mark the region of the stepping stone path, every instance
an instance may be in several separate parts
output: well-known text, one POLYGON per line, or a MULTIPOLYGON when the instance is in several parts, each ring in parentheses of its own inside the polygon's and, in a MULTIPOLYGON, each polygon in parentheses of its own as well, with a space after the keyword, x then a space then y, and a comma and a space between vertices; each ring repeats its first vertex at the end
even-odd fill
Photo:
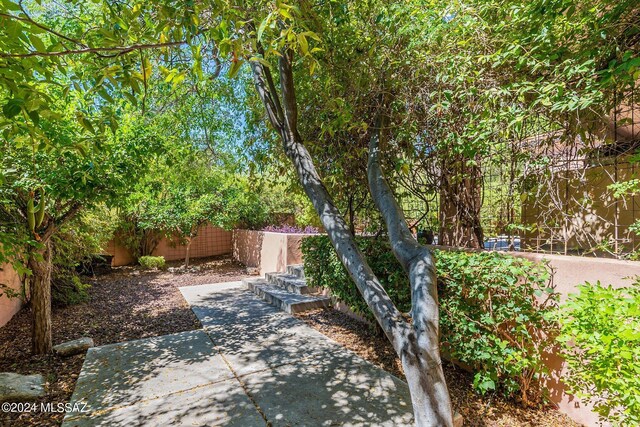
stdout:
POLYGON ((180 288, 204 329, 93 348, 89 349, 71 401, 72 405, 83 404, 85 408, 67 414, 62 426, 198 425, 253 426, 413 426, 411 402, 406 383, 369 363, 299 320, 260 299, 240 281, 180 288))
POLYGON ((0 402, 11 401, 21 402, 35 400, 45 395, 44 383, 45 383, 43 376, 39 374, 29 375, 24 375, 8 372, 2 372, 0 375, 0 402))
POLYGON ((53 347, 53 352, 61 356, 69 356, 84 352, 85 351, 94 346, 94 342, 92 338, 87 337, 83 337, 78 339, 62 343, 53 347))
POLYGON ((289 265, 286 273, 266 273, 264 279, 260 278, 255 278, 245 279, 242 281, 245 287, 270 304, 281 309, 286 312, 291 314, 313 309, 328 307, 332 303, 330 298, 319 294, 317 289, 307 286, 302 265, 289 265))

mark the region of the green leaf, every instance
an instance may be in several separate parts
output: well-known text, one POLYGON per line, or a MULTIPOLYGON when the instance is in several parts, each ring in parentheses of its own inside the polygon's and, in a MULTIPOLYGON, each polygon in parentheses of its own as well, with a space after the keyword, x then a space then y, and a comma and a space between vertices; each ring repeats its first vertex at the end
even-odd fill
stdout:
POLYGON ((301 53, 305 56, 309 53, 308 50, 308 43, 306 37, 302 34, 298 34, 297 39, 298 39, 298 43, 300 47, 301 53))
POLYGON ((257 34, 257 40, 260 41, 262 40, 262 36, 267 25, 268 25, 271 18, 271 14, 269 14, 261 23, 258 29, 257 34))
POLYGON ((242 60, 238 60, 234 62, 233 61, 231 67, 229 68, 228 77, 230 78, 234 78, 238 73, 240 69, 242 64, 242 60))
POLYGON ((29 39, 32 44, 38 52, 46 52, 47 50, 45 45, 43 41, 38 37, 32 34, 29 34, 29 39))
POLYGON ((20 98, 13 98, 8 101, 3 107, 3 114, 8 118, 12 118, 19 114, 24 104, 24 100, 20 98))

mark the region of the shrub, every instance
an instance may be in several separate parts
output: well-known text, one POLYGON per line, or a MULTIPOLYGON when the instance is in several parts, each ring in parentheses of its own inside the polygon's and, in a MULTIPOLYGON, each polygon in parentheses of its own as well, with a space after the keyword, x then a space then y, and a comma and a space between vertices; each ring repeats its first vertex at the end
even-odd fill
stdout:
POLYGON ((570 295, 568 299, 556 312, 556 317, 560 325, 560 334, 558 340, 562 346, 562 353, 567 363, 569 374, 565 381, 572 393, 581 398, 592 402, 597 413, 604 419, 621 426, 640 426, 640 278, 636 278, 634 283, 627 288, 614 289, 610 286, 602 286, 599 282, 595 284, 586 283, 578 287, 580 293, 570 295))
POLYGON ((165 260, 163 256, 142 256, 138 258, 139 264, 145 269, 154 269, 163 268, 165 265, 165 260))
POLYGON ((546 266, 521 258, 494 252, 482 252, 436 251, 441 322, 441 347, 453 358, 469 365, 475 369, 474 387, 482 393, 499 388, 508 396, 519 394, 524 404, 541 399, 539 381, 546 370, 542 357, 543 352, 551 350, 555 324, 546 318, 556 304, 557 296, 548 285, 550 274, 546 266))
POLYGON ((59 306, 65 306, 78 304, 87 301, 89 297, 88 290, 90 289, 91 285, 83 283, 78 275, 64 275, 54 274, 51 284, 52 296, 52 303, 59 306))
MULTIPOLYGON (((536 264, 528 260, 491 252, 438 251, 434 252, 439 278, 441 348, 454 359, 471 366, 475 370, 474 387, 481 393, 500 388, 507 396, 519 393, 524 403, 539 397, 538 380, 545 370, 540 353, 551 345, 552 339, 540 331, 552 332, 554 324, 544 318, 558 298, 548 286, 549 272, 545 265, 536 264)), ((372 321, 373 316, 337 257, 327 236, 311 236, 302 241, 305 273, 312 286, 325 287, 357 313, 372 321)), ((409 282, 386 240, 369 238, 358 238, 357 242, 375 273, 393 301, 402 312, 408 312, 412 308, 409 282)))
MULTIPOLYGON (((328 237, 324 235, 306 237, 302 240, 301 249, 303 254, 305 275, 312 286, 330 289, 334 296, 348 305, 351 310, 371 321, 376 321, 367 305, 338 258, 328 237)), ((357 243, 367 258, 371 267, 378 277, 385 289, 399 309, 404 312, 409 311, 411 307, 410 286, 401 267, 392 253, 387 242, 370 238, 357 238, 357 243)))

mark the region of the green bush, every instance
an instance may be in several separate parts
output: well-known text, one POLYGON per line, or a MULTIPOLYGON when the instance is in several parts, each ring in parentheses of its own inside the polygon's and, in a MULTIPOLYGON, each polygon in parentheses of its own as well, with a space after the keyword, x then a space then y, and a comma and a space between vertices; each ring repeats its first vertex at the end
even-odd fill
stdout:
POLYGON ((569 374, 565 381, 572 393, 583 399, 591 401, 601 418, 621 426, 640 426, 640 278, 636 278, 635 282, 629 287, 617 289, 597 283, 593 284, 587 283, 579 287, 579 293, 570 295, 568 299, 556 312, 556 317, 560 325, 560 334, 558 340, 562 346, 562 353, 567 363, 569 374))
MULTIPOLYGON (((441 348, 454 359, 469 365, 475 370, 474 386, 481 394, 498 388, 507 395, 519 394, 524 403, 540 398, 538 379, 546 371, 541 359, 541 352, 551 346, 550 334, 554 328, 554 323, 545 319, 558 297, 548 286, 549 272, 545 265, 536 264, 528 260, 491 252, 438 251, 434 253, 438 272, 441 325, 441 348), (544 330, 549 334, 540 334, 544 330)), ((327 236, 306 237, 302 243, 305 273, 311 285, 330 289, 337 298, 343 301, 355 312, 373 321, 373 316, 337 257, 327 236)), ((385 239, 360 238, 356 241, 368 260, 371 267, 401 312, 410 312, 411 302, 409 282, 385 239)))
POLYGON ((474 387, 482 393, 500 388, 508 397, 518 395, 524 404, 541 399, 539 381, 547 371, 542 359, 543 352, 551 350, 556 325, 547 318, 557 303, 557 294, 548 286, 550 275, 547 267, 522 258, 494 252, 476 252, 436 251, 441 322, 441 347, 455 359, 471 366, 475 370, 474 387))
POLYGON ((139 264, 145 269, 154 269, 163 268, 165 265, 165 260, 163 256, 143 256, 138 258, 139 264))
MULTIPOLYGON (((339 260, 328 237, 324 235, 303 238, 301 248, 304 259, 304 268, 307 279, 312 286, 330 289, 333 295, 348 305, 351 310, 373 322, 375 320, 367 305, 339 260)), ((389 244, 383 241, 370 238, 357 238, 357 243, 367 258, 371 267, 394 302, 401 311, 406 312, 411 309, 411 299, 409 283, 401 267, 391 251, 389 244)))
POLYGON ((65 306, 78 304, 87 301, 89 297, 88 291, 92 285, 82 283, 80 277, 71 273, 67 273, 65 276, 55 273, 52 279, 52 284, 51 288, 52 292, 52 301, 54 305, 61 306, 65 306))

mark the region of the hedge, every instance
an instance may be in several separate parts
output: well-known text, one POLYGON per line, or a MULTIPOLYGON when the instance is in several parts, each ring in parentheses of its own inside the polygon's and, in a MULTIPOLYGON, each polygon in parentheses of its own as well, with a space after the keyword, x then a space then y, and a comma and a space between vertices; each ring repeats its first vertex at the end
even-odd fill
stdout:
MULTIPOLYGON (((434 250, 438 275, 441 339, 441 349, 453 359, 472 367, 475 371, 474 388, 481 393, 498 389, 508 396, 518 396, 525 404, 541 399, 539 381, 546 371, 541 356, 544 350, 550 350, 556 323, 546 319, 557 302, 557 296, 549 286, 550 272, 546 265, 496 252, 471 252, 434 250)), ((345 303, 355 312, 372 321, 374 317, 339 260, 327 236, 311 236, 302 241, 305 275, 312 286, 330 289, 334 296, 345 303)), ((410 286, 406 275, 392 253, 388 240, 359 237, 357 242, 374 272, 400 311, 409 313, 411 306, 410 286)))

